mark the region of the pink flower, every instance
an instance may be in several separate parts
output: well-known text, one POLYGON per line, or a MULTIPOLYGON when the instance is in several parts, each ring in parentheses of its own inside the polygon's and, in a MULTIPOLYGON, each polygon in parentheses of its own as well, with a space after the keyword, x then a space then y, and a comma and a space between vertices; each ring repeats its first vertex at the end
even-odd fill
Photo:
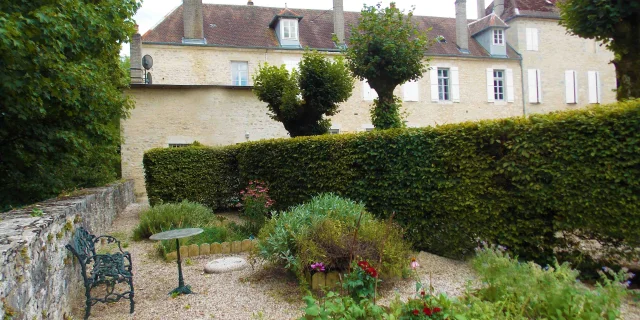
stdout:
POLYGON ((418 262, 415 258, 412 258, 411 260, 411 264, 410 264, 412 269, 414 269, 414 270, 420 266, 418 262))

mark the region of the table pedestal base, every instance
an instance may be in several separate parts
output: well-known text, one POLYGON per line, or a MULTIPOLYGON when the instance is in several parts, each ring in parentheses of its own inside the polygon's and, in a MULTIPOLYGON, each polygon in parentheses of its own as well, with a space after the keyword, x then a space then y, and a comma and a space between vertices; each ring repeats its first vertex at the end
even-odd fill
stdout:
POLYGON ((176 295, 187 294, 191 294, 193 293, 189 285, 185 286, 179 287, 170 292, 169 295, 176 295))
POLYGON ((180 248, 179 240, 177 239, 176 238, 177 258, 178 270, 179 286, 175 289, 170 292, 169 295, 191 294, 193 293, 189 285, 185 285, 184 282, 181 265, 180 248))

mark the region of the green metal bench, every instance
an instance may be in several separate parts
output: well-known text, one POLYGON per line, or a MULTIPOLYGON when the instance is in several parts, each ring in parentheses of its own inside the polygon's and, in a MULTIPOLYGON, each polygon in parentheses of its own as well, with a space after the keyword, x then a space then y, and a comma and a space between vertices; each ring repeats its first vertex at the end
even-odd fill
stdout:
POLYGON ((71 251, 78 260, 81 266, 81 270, 85 288, 86 302, 85 315, 84 320, 89 318, 91 307, 99 302, 104 303, 109 303, 116 302, 123 298, 130 300, 130 313, 134 313, 134 295, 133 278, 131 256, 129 252, 123 251, 119 240, 111 236, 101 236, 97 237, 87 232, 84 228, 80 227, 76 231, 70 243, 64 247, 71 251), (116 243, 120 252, 104 254, 96 254, 96 243, 112 244, 116 243), (104 284, 106 292, 105 297, 91 297, 91 290, 104 284), (129 290, 125 292, 114 292, 116 284, 125 283, 129 285, 129 290))

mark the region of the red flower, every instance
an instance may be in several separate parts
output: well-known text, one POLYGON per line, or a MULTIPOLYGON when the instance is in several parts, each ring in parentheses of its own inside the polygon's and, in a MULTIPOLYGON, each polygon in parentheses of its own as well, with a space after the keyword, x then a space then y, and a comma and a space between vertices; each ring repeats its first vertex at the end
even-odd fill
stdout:
POLYGON ((368 262, 363 260, 358 262, 358 266, 364 270, 365 270, 370 267, 369 263, 368 262))
POLYGON ((422 297, 423 296, 427 295, 426 294, 424 290, 422 291, 421 292, 422 297))
POLYGON ((365 271, 372 277, 377 277, 377 271, 372 267, 367 267, 365 271))
POLYGON ((425 315, 430 316, 433 314, 431 309, 429 308, 424 308, 423 311, 425 315))
POLYGON ((418 315, 420 314, 419 310, 415 309, 413 310, 413 314, 417 316, 418 315))
POLYGON ((437 307, 436 306, 433 310, 434 313, 437 313, 442 311, 441 308, 437 307))

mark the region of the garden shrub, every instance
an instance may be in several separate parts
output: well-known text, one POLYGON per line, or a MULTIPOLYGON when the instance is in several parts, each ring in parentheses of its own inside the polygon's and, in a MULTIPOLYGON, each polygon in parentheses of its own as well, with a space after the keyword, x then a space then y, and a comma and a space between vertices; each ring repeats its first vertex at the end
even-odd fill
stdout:
POLYGON ((181 148, 160 148, 146 151, 143 158, 146 186, 149 202, 152 206, 162 203, 179 202, 185 200, 193 201, 206 205, 214 210, 218 208, 229 208, 234 204, 233 200, 238 198, 238 194, 240 190, 234 147, 218 148, 205 147, 198 145, 181 148))
POLYGON ((241 199, 237 206, 242 209, 241 214, 246 220, 244 224, 247 231, 251 234, 257 235, 257 234, 264 224, 267 218, 270 218, 270 208, 273 206, 274 202, 268 195, 268 188, 262 181, 250 181, 246 189, 240 191, 241 199))
POLYGON ((261 256, 296 273, 300 279, 304 279, 312 264, 321 262, 327 270, 347 270, 352 258, 359 257, 367 260, 385 276, 399 276, 408 257, 409 247, 408 243, 402 239, 402 229, 375 219, 371 214, 365 211, 364 205, 330 194, 323 194, 312 198, 309 202, 292 208, 288 211, 276 213, 260 231, 258 249, 261 256), (358 232, 355 244, 354 236, 358 223, 363 232, 358 232), (383 249, 382 264, 378 264, 383 249))
POLYGON ((607 268, 601 272, 601 282, 592 290, 577 280, 579 272, 570 268, 568 264, 543 267, 532 262, 522 263, 500 250, 481 250, 473 261, 473 265, 479 276, 482 286, 476 290, 470 291, 456 304, 455 313, 464 315, 468 319, 586 319, 619 319, 619 307, 627 294, 625 281, 631 276, 623 271, 616 273, 607 268))
MULTIPOLYGON (((601 250, 608 257, 623 257, 629 247, 640 247, 640 141, 640 99, 612 105, 520 118, 472 122, 417 129, 397 129, 358 134, 329 135, 248 142, 226 149, 176 150, 155 150, 150 155, 167 161, 145 163, 149 196, 167 201, 186 198, 194 200, 203 195, 217 199, 239 196, 237 184, 201 184, 200 180, 219 179, 220 172, 227 172, 229 180, 245 183, 252 180, 262 180, 270 186, 269 196, 275 201, 275 209, 282 210, 307 201, 317 194, 330 192, 365 203, 368 211, 379 217, 386 217, 396 211, 396 221, 403 226, 416 249, 456 258, 472 255, 480 240, 504 244, 522 258, 546 264, 552 263, 555 256, 574 262, 584 255, 575 252, 577 240, 597 240, 604 245, 601 250), (173 172, 177 168, 184 171, 183 176, 160 174, 156 172, 173 172), (227 149, 229 157, 224 163, 210 154, 223 155, 227 149), (622 250, 605 252, 613 247, 622 250)), ((323 228, 338 228, 328 223, 323 228)))
POLYGON ((173 229, 206 226, 215 218, 210 209, 200 204, 191 202, 185 200, 179 203, 165 204, 154 206, 145 211, 140 214, 140 222, 133 232, 133 236, 134 240, 140 240, 145 239, 156 233, 173 229))
POLYGON ((324 298, 317 299, 310 295, 303 298, 306 303, 305 314, 301 319, 342 319, 341 314, 349 315, 348 319, 416 319, 497 320, 570 319, 619 319, 619 307, 627 296, 625 280, 631 276, 623 271, 616 273, 606 267, 601 273, 601 282, 591 289, 577 280, 578 271, 571 269, 567 263, 543 268, 532 262, 524 263, 512 258, 502 250, 490 248, 479 251, 472 263, 479 276, 478 288, 467 287, 464 295, 458 298, 449 298, 444 294, 434 295, 433 290, 418 282, 416 295, 403 302, 398 297, 387 307, 374 305, 371 299, 356 299, 351 295, 343 295, 329 291, 324 298))

